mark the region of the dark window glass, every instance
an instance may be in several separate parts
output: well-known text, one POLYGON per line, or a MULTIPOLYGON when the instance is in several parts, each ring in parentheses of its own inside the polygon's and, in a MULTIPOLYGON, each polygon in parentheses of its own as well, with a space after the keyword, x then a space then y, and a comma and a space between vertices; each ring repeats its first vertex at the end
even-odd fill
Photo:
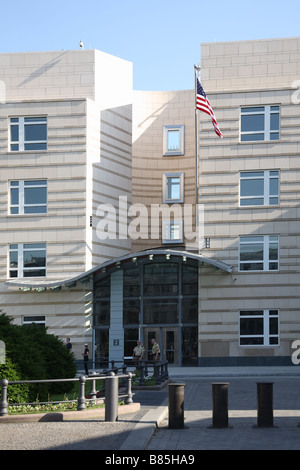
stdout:
POLYGON ((45 124, 40 124, 26 125, 25 123, 25 142, 36 141, 43 141, 47 140, 47 125, 45 124))
POLYGON ((144 266, 144 295, 151 296, 178 295, 178 285, 179 271, 178 264, 172 263, 152 263, 144 266))
POLYGON ((109 325, 110 323, 110 301, 108 300, 104 300, 102 301, 98 301, 95 303, 94 310, 94 323, 96 326, 99 325, 109 325))
POLYGON ((244 336, 251 335, 263 335, 264 331, 263 330, 263 318, 241 318, 240 321, 240 334, 244 336))
POLYGON ((198 300, 199 299, 195 298, 189 299, 187 298, 182 300, 182 322, 185 323, 197 323, 198 319, 198 300))
POLYGON ((144 300, 144 323, 150 324, 171 323, 178 323, 178 304, 177 300, 158 300, 144 300))
POLYGON ((124 324, 139 324, 140 304, 140 300, 124 300, 123 305, 123 320, 124 324))
POLYGON ((125 328, 124 331, 124 356, 127 357, 132 357, 134 347, 136 346, 138 338, 138 334, 139 334, 138 328, 125 328))
POLYGON ((197 326, 193 326, 189 327, 182 327, 182 365, 198 366, 198 330, 197 326))
POLYGON ((131 269, 125 270, 124 269, 123 280, 123 291, 124 297, 135 297, 140 296, 140 268, 141 267, 137 266, 131 269))
POLYGON ((106 276, 106 277, 99 281, 95 284, 94 293, 95 298, 109 298, 110 296, 110 276, 106 276))

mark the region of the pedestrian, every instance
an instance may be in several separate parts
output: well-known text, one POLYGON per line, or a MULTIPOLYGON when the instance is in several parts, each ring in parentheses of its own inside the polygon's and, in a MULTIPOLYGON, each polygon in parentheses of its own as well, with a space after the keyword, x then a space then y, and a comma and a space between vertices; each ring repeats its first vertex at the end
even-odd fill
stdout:
POLYGON ((140 340, 137 340, 137 345, 133 350, 133 355, 132 359, 135 363, 137 367, 138 364, 140 360, 141 362, 143 359, 145 349, 142 345, 140 340))
POLYGON ((88 375, 89 375, 88 366, 89 354, 88 343, 85 343, 84 345, 84 349, 83 356, 84 364, 85 374, 88 375))
POLYGON ((72 343, 70 342, 70 338, 68 338, 70 337, 66 338, 66 347, 70 354, 71 352, 72 354, 72 343))
POLYGON ((152 358, 154 363, 158 361, 159 360, 160 352, 159 344, 157 343, 155 338, 152 338, 151 343, 152 341, 152 358))

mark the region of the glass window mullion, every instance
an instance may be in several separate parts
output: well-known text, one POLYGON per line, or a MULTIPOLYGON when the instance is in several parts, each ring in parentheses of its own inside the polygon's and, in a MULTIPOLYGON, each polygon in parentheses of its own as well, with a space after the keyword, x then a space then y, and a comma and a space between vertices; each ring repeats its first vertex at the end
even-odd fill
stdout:
POLYGON ((267 105, 265 107, 265 140, 270 140, 270 107, 271 106, 267 105))
POLYGON ((24 128, 24 117, 20 117, 19 120, 19 151, 24 151, 24 141, 25 137, 24 128))
POLYGON ((265 171, 264 174, 264 205, 269 205, 270 199, 270 173, 269 171, 265 171))
POLYGON ((24 249, 24 245, 22 244, 18 244, 18 277, 24 277, 24 269, 23 271, 24 265, 23 267, 24 259, 24 255, 23 251, 24 249))
POLYGON ((263 326, 264 344, 265 346, 269 346, 269 312, 268 310, 264 310, 263 317, 263 326))
POLYGON ((24 181, 20 180, 22 181, 19 181, 19 214, 24 214, 24 202, 25 198, 24 187, 24 181))

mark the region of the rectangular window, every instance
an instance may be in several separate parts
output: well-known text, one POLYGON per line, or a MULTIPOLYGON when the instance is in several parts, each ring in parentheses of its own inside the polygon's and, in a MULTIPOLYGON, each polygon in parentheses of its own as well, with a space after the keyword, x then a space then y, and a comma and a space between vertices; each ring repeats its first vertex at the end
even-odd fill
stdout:
POLYGON ((280 136, 280 108, 276 105, 265 105, 267 106, 247 107, 241 107, 241 134, 240 141, 268 141, 279 140, 280 136))
POLYGON ((239 327, 240 333, 240 346, 275 346, 279 345, 279 317, 278 310, 257 310, 253 311, 240 311, 240 323, 239 327))
POLYGON ((184 173, 164 173, 163 178, 163 203, 182 203, 184 199, 184 173))
POLYGON ((249 206, 256 205, 254 206, 279 205, 279 171, 275 170, 262 171, 240 172, 240 206, 249 206))
POLYGON ((46 243, 30 243, 28 244, 9 244, 9 277, 14 278, 21 277, 19 278, 28 277, 46 277, 46 243))
POLYGON ((174 243, 183 243, 183 222, 181 221, 162 221, 162 242, 163 244, 174 243))
POLYGON ((36 316, 24 316, 22 322, 22 324, 35 324, 43 326, 45 326, 46 323, 45 316, 40 316, 34 315, 36 316))
POLYGON ((277 271, 279 268, 279 236, 276 235, 272 236, 264 235, 266 236, 241 236, 239 248, 240 250, 239 256, 240 260, 240 271, 277 271))
POLYGON ((47 117, 44 116, 40 117, 14 117, 10 118, 10 151, 32 151, 47 150, 47 117))
POLYGON ((172 125, 168 126, 163 126, 163 156, 176 156, 184 154, 184 125, 172 125))
POLYGON ((40 214, 47 213, 47 180, 28 180, 24 181, 22 180, 20 181, 10 181, 10 214, 17 214, 21 215, 26 214, 40 214))

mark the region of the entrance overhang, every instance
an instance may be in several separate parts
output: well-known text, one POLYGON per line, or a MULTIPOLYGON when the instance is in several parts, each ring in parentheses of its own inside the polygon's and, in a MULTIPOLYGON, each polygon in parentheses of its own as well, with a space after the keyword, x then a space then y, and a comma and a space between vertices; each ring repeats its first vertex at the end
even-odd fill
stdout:
POLYGON ((69 288, 75 286, 77 282, 84 283, 88 282, 93 275, 99 272, 107 272, 111 270, 119 269, 123 265, 129 262, 136 262, 145 259, 153 260, 157 257, 165 256, 166 259, 181 258, 185 261, 188 260, 193 260, 201 264, 207 264, 218 270, 228 273, 233 272, 233 267, 219 260, 208 258, 196 253, 183 250, 162 248, 150 249, 134 253, 130 253, 120 257, 109 260, 87 271, 76 276, 70 278, 54 280, 45 280, 19 279, 6 281, 6 285, 13 287, 18 287, 22 290, 33 290, 42 291, 46 289, 53 290, 64 286, 69 288))

